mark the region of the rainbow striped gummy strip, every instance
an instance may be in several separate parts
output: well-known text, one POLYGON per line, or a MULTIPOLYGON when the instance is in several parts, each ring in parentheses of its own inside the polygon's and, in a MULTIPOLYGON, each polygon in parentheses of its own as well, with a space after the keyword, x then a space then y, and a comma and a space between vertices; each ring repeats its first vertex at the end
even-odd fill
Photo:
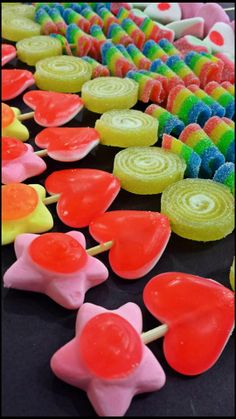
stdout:
POLYGON ((135 65, 130 63, 124 56, 120 51, 119 49, 114 46, 111 42, 107 41, 101 46, 102 62, 103 65, 107 65, 108 69, 109 69, 112 76, 123 77, 125 77, 128 72, 128 71, 136 69, 135 65))
POLYGON ((156 42, 152 40, 149 40, 144 43, 143 51, 142 51, 145 56, 152 61, 157 60, 155 59, 160 59, 164 62, 168 59, 168 55, 165 52, 156 42))
POLYGON ((109 69, 105 66, 104 66, 94 59, 88 56, 83 56, 82 59, 90 64, 92 68, 92 78, 103 77, 111 76, 110 75, 109 69))
POLYGON ((145 40, 145 36, 144 34, 139 28, 131 19, 127 18, 126 18, 122 20, 121 25, 122 27, 132 39, 134 44, 141 50, 143 47, 145 40))
POLYGON ((215 100, 222 106, 225 108, 225 116, 231 119, 233 118, 235 111, 235 100, 233 96, 217 82, 211 81, 213 82, 208 83, 204 90, 209 95, 215 100))
POLYGON ((112 40, 113 43, 116 44, 122 44, 125 46, 126 46, 133 43, 132 39, 120 25, 115 23, 112 23, 109 27, 108 31, 107 32, 107 37, 112 40))
POLYGON ((152 116, 158 120, 159 124, 158 134, 161 138, 164 133, 168 134, 172 134, 177 137, 178 137, 184 128, 185 126, 183 122, 165 109, 160 106, 153 104, 151 104, 146 108, 145 113, 146 113, 152 116))
POLYGON ((158 59, 153 61, 150 67, 150 71, 155 72, 162 75, 166 77, 169 81, 168 87, 169 91, 174 87, 177 85, 180 85, 184 86, 184 83, 179 76, 175 75, 177 74, 171 70, 161 59, 158 59))
POLYGON ((80 14, 76 12, 72 9, 70 8, 66 8, 63 13, 63 18, 68 25, 73 24, 77 25, 81 30, 87 33, 88 33, 91 25, 89 21, 86 19, 80 14))
POLYGON ((176 55, 182 58, 182 53, 175 47, 173 43, 171 43, 168 39, 162 38, 158 43, 158 44, 164 51, 168 56, 176 56, 176 55))
POLYGON ((126 47, 126 49, 127 51, 130 56, 136 67, 140 69, 149 70, 151 63, 151 61, 146 57, 142 53, 134 44, 131 44, 126 47))
POLYGON ((126 77, 130 78, 134 80, 138 83, 139 87, 138 98, 141 101, 145 103, 149 102, 150 100, 156 103, 161 103, 163 100, 163 94, 164 94, 161 82, 145 75, 137 71, 132 70, 127 73, 126 77))
POLYGON ((76 55, 80 57, 88 54, 91 49, 92 45, 92 38, 80 29, 77 25, 73 23, 67 26, 66 34, 66 38, 69 43, 74 45, 76 46, 71 47, 72 52, 76 55))
POLYGON ((233 129, 222 119, 216 116, 214 116, 208 120, 204 126, 204 130, 225 157, 226 161, 235 162, 235 134, 233 129))
POLYGON ((166 62, 166 65, 182 79, 186 87, 189 85, 193 84, 197 86, 200 86, 200 81, 199 79, 194 73, 179 56, 175 55, 171 56, 170 56, 166 62))
POLYGON ((213 180, 217 182, 223 183, 224 185, 228 186, 232 194, 234 194, 235 188, 235 164, 230 162, 224 164, 217 169, 214 175, 213 180))
POLYGON ((210 108, 212 112, 212 116, 216 116, 223 117, 225 114, 225 108, 223 107, 216 101, 204 91, 205 90, 200 89, 200 87, 193 84, 193 85, 188 86, 188 88, 194 95, 205 103, 210 108))
POLYGON ((36 22, 41 25, 41 33, 45 35, 48 35, 52 33, 57 33, 57 27, 49 15, 44 8, 40 7, 42 8, 38 8, 35 13, 35 22, 36 22))
POLYGON ((227 81, 225 81, 221 83, 221 86, 226 90, 233 96, 235 96, 235 85, 227 81))
POLYGON ((213 80, 219 82, 221 81, 221 76, 222 72, 218 65, 218 63, 214 62, 205 56, 200 53, 194 52, 196 51, 192 51, 188 53, 187 53, 184 58, 185 62, 190 68, 199 78, 201 83, 201 87, 205 87, 207 83, 208 83, 213 80))

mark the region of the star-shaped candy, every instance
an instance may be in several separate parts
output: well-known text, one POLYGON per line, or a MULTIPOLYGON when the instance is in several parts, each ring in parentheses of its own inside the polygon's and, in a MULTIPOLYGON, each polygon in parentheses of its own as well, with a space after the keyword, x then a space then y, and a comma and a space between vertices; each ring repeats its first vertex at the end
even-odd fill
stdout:
POLYGON ((140 308, 135 303, 128 303, 115 310, 109 310, 86 302, 81 307, 78 313, 75 338, 56 352, 51 359, 51 367, 56 376, 69 384, 87 391, 87 395, 95 410, 99 416, 123 416, 127 410, 134 395, 141 393, 159 390, 165 383, 165 374, 156 358, 142 341, 140 334, 142 330, 142 316, 140 308))
POLYGON ((8 288, 12 288, 43 293, 47 295, 59 304, 68 309, 78 309, 84 301, 85 294, 87 290, 105 281, 108 277, 108 271, 104 264, 97 259, 87 254, 85 249, 86 247, 85 238, 83 234, 77 231, 71 231, 67 233, 47 233, 42 235, 30 234, 23 234, 18 236, 15 241, 15 251, 17 260, 7 271, 4 276, 4 286, 8 288))

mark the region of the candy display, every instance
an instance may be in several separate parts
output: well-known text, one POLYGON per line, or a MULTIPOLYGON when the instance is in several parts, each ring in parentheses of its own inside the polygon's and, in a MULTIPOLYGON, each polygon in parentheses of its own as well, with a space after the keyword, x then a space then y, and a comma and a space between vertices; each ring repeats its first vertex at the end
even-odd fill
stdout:
POLYGON ((2 81, 1 79, 2 95, 2 100, 7 101, 15 98, 23 92, 29 87, 36 83, 33 75, 30 71, 26 70, 14 69, 4 69, 1 71, 2 81))
MULTIPOLYGON (((171 56, 176 55, 180 57, 182 56, 181 52, 175 47, 173 43, 169 42, 168 40, 164 38, 165 39, 161 39, 158 44, 164 51, 168 56, 171 56)), ((156 58, 160 58, 162 57, 158 57, 156 58)))
POLYGON ((219 67, 217 63, 212 61, 207 57, 194 51, 191 52, 187 53, 185 56, 185 61, 186 63, 193 71, 199 78, 201 83, 201 87, 205 87, 207 83, 211 82, 212 81, 221 82, 222 67, 219 67))
POLYGON ((226 161, 233 162, 235 161, 235 136, 234 129, 227 124, 224 120, 216 116, 214 116, 208 120, 204 126, 204 130, 209 137, 210 137, 213 142, 224 155, 226 159, 226 161))
POLYGON ((212 49, 213 53, 219 53, 223 52, 227 53, 234 54, 234 41, 235 35, 233 30, 229 25, 229 24, 221 22, 216 22, 213 26, 205 39, 206 42, 209 43, 212 49))
POLYGON ((230 283, 233 290, 235 290, 235 258, 234 256, 233 262, 230 269, 230 283))
POLYGON ((214 181, 222 183, 230 188, 231 191, 234 195, 235 181, 235 165, 236 164, 228 162, 230 163, 226 163, 219 167, 216 171, 213 178, 214 181))
POLYGON ((3 66, 10 61, 16 57, 16 50, 14 46, 6 44, 2 44, 1 47, 1 65, 3 66))
POLYGON ((158 131, 158 121, 154 118, 140 111, 126 109, 124 110, 114 110, 104 113, 96 122, 95 127, 99 134, 101 144, 119 147, 146 146, 152 145, 157 141, 158 131))
POLYGON ((34 36, 40 35, 40 25, 32 20, 22 16, 18 16, 13 14, 4 14, 2 21, 2 37, 7 40, 12 41, 18 41, 22 39, 34 36))
POLYGON ((204 31, 204 19, 200 17, 194 17, 192 18, 175 21, 167 25, 168 28, 173 30, 175 34, 175 39, 178 39, 184 36, 188 35, 197 37, 201 39, 203 37, 204 31))
POLYGON ((234 227, 234 199, 228 187, 212 180, 206 179, 185 179, 171 185, 164 190, 161 199, 161 213, 165 214, 170 220, 172 231, 178 235, 186 239, 205 242, 219 240, 225 237, 233 231, 234 227))
POLYGON ((139 100, 147 104, 150 100, 156 103, 160 103, 164 100, 166 95, 163 89, 162 85, 160 81, 146 75, 141 72, 135 71, 129 71, 126 76, 131 79, 138 83, 138 87, 139 85, 138 98, 139 100))
POLYGON ((235 79, 235 69, 234 60, 230 58, 225 54, 221 53, 217 53, 216 55, 215 53, 215 57, 219 58, 224 64, 221 81, 223 82, 226 81, 230 81, 228 82, 234 83, 235 79))
POLYGON ((44 8, 39 8, 41 9, 37 9, 35 13, 35 20, 41 27, 41 33, 45 35, 49 35, 51 33, 56 33, 58 32, 56 24, 55 24, 50 16, 44 8))
POLYGON ((118 48, 117 48, 110 42, 105 42, 101 47, 102 59, 102 63, 108 67, 112 76, 123 77, 125 77, 128 71, 136 68, 135 65, 130 62, 130 60, 127 60, 118 48))
MULTIPOLYGON (((208 370, 216 363, 222 352, 232 332, 234 325, 234 293, 230 290, 214 280, 186 273, 178 272, 165 272, 154 277, 146 284, 143 294, 144 304, 153 316, 168 327, 168 332, 164 335, 163 349, 166 360, 173 369, 182 374, 190 376, 201 374, 208 370), (204 346, 204 352, 197 349, 204 346), (192 298, 188 299, 191 294, 192 298), (193 353, 196 354, 193 358, 193 353)), ((198 182, 196 179, 189 182, 198 182)))
POLYGON ((82 304, 87 290, 104 282, 108 277, 108 271, 104 264, 97 259, 87 254, 86 249, 85 237, 82 233, 75 231, 71 231, 67 233, 62 233, 54 232, 41 235, 33 234, 20 234, 16 239, 14 244, 17 260, 6 272, 3 279, 4 287, 36 292, 44 293, 66 309, 78 309, 82 304), (58 258, 58 249, 60 249, 60 258, 58 258))
POLYGON ((162 137, 164 133, 168 134, 172 134, 178 137, 181 132, 184 128, 184 123, 179 119, 163 108, 157 105, 153 104, 151 104, 146 108, 145 113, 146 113, 152 116, 158 120, 159 127, 158 128, 158 134, 160 138, 162 137))
POLYGON ((61 44, 59 40, 53 37, 47 36, 35 36, 37 37, 27 38, 17 42, 16 46, 17 52, 17 56, 19 60, 26 63, 31 66, 35 65, 39 60, 49 57, 62 55, 62 48, 61 44))
POLYGON ((32 145, 22 143, 21 141, 14 138, 8 137, 2 137, 2 142, 1 146, 2 154, 2 183, 5 184, 18 182, 22 182, 26 179, 39 174, 46 170, 46 165, 44 161, 40 157, 35 154, 32 145))
POLYGON ((143 54, 152 61, 156 60, 157 59, 161 59, 164 63, 168 58, 168 56, 165 51, 161 48, 159 44, 152 40, 149 40, 145 42, 143 49, 143 54))
POLYGON ((235 85, 227 81, 223 81, 225 82, 221 83, 221 86, 226 90, 233 96, 235 96, 235 85))
POLYGON ((204 33, 206 37, 208 33, 209 33, 211 29, 216 22, 223 22, 226 24, 228 24, 230 20, 228 15, 220 5, 216 3, 205 3, 198 11, 196 15, 197 16, 202 17, 204 20, 204 33))
POLYGON ((191 18, 197 15, 198 13, 198 12, 204 4, 205 3, 194 3, 190 2, 192 3, 179 3, 179 4, 181 8, 182 15, 182 19, 186 19, 191 18))
POLYGON ((93 112, 99 113, 101 114, 107 111, 114 109, 128 109, 132 107, 137 103, 138 99, 138 91, 139 85, 135 81, 128 78, 122 79, 118 77, 105 77, 107 78, 100 77, 85 83, 82 88, 82 99, 84 103, 86 108, 93 112))
POLYGON ((29 138, 29 132, 27 128, 17 119, 20 115, 20 110, 17 108, 11 107, 3 103, 1 104, 2 126, 1 133, 2 137, 12 137, 22 141, 27 141, 29 138))
POLYGON ((168 97, 166 109, 173 114, 183 121, 185 125, 196 122, 203 126, 206 121, 210 118, 211 114, 211 110, 204 102, 200 100, 188 89, 180 85, 176 85, 178 86, 172 88, 170 92, 168 97))
POLYGON ((69 384, 84 390, 96 412, 100 416, 123 416, 130 405, 132 398, 136 394, 159 390, 165 383, 165 375, 159 363, 147 346, 142 343, 140 336, 142 325, 142 315, 138 306, 133 303, 128 303, 112 311, 86 302, 79 310, 76 322, 76 335, 73 339, 54 354, 51 360, 51 369, 57 377, 69 384), (95 362, 95 353, 99 358, 99 362, 95 362))
POLYGON ((144 69, 149 70, 151 63, 151 62, 134 44, 129 44, 126 49, 127 49, 128 52, 136 67, 140 69, 144 69))
POLYGON ((112 23, 109 27, 108 31, 107 32, 107 37, 112 40, 113 43, 116 44, 121 44, 125 46, 132 44, 133 40, 132 39, 127 33, 120 25, 116 23, 112 23))
POLYGON ((131 19, 127 18, 122 20, 121 25, 122 27, 132 39, 134 44, 141 50, 144 44, 145 40, 145 36, 144 34, 139 28, 131 19))
POLYGON ((144 13, 152 19, 163 24, 167 24, 174 21, 179 21, 181 18, 181 9, 179 5, 179 3, 159 3, 153 4, 151 3, 145 8, 144 13))
POLYGON ((49 211, 43 203, 46 193, 45 189, 40 185, 35 184, 27 185, 20 183, 10 183, 10 184, 2 186, 2 246, 13 242, 18 235, 24 233, 41 233, 50 230, 53 226, 53 219, 49 211))
POLYGON ((200 84, 200 80, 185 63, 179 56, 175 55, 172 56, 167 59, 166 64, 172 71, 173 71, 182 79, 186 87, 187 87, 192 84, 199 86, 200 84))
POLYGON ((116 154, 114 161, 113 173, 120 181, 122 188, 132 193, 144 195, 148 195, 161 193, 167 186, 183 178, 186 168, 186 164, 182 157, 158 147, 129 147, 116 154))
POLYGON ((41 60, 36 63, 36 71, 34 75, 36 84, 39 89, 45 90, 49 90, 57 92, 71 93, 75 93, 80 92, 83 84, 87 81, 91 79, 92 73, 92 68, 90 64, 77 57, 65 56, 60 56, 56 57, 51 57, 41 60))
POLYGON ((215 100, 222 106, 225 108, 225 116, 231 119, 232 119, 235 113, 235 101, 233 96, 217 82, 212 81, 206 85, 204 90, 205 90, 208 95, 209 95, 215 100))
POLYGON ((212 115, 213 116, 217 115, 215 116, 223 117, 225 114, 225 108, 222 106, 204 91, 205 90, 200 89, 200 87, 195 84, 191 84, 193 85, 188 85, 188 89, 198 98, 203 102, 211 109, 212 115))
POLYGON ((185 172, 185 176, 188 178, 196 178, 199 176, 199 172, 201 164, 201 158, 192 148, 185 144, 181 141, 167 134, 163 134, 162 144, 162 148, 163 148, 181 156, 185 161, 187 166, 185 172))
POLYGON ((185 35, 179 39, 174 42, 175 47, 184 55, 189 52, 194 51, 199 53, 202 52, 211 52, 211 49, 208 43, 207 45, 206 42, 199 39, 191 35, 185 35))

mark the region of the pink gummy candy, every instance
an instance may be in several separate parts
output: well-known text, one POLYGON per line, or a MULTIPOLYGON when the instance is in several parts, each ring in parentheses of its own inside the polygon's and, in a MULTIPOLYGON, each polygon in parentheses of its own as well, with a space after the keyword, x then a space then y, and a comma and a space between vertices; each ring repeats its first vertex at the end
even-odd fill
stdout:
POLYGON ((205 3, 179 3, 180 7, 181 7, 182 15, 182 19, 186 19, 191 18, 196 16, 198 12, 204 4, 205 3))
POLYGON ((196 16, 201 17, 204 19, 205 23, 204 33, 206 37, 213 25, 218 22, 223 22, 228 24, 230 21, 229 17, 222 7, 219 4, 215 3, 205 3, 199 10, 196 15, 196 16))

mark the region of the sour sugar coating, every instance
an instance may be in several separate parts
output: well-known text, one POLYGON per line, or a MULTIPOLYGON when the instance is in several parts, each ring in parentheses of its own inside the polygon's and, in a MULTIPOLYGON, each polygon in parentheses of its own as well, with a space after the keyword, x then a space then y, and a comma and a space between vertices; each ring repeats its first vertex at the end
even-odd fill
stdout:
POLYGON ((172 134, 177 137, 178 137, 184 128, 184 123, 165 109, 160 106, 153 104, 151 104, 146 108, 145 113, 146 113, 152 116, 158 120, 159 125, 158 132, 159 138, 162 138, 163 134, 172 134))
POLYGON ((233 96, 235 96, 235 85, 227 81, 223 81, 225 82, 221 83, 221 86, 226 90, 233 96))
POLYGON ((87 33, 89 33, 90 26, 91 26, 90 22, 81 15, 70 8, 66 8, 64 11, 63 16, 63 18, 68 25, 73 24, 74 24, 78 27, 83 31, 87 33))
POLYGON ((140 111, 127 109, 123 110, 113 110, 105 113, 96 121, 95 128, 98 132, 100 136, 100 140, 101 144, 119 147, 148 146, 155 144, 158 137, 158 122, 155 118, 140 111))
POLYGON ((111 12, 115 15, 117 15, 121 7, 125 8, 127 10, 131 10, 132 6, 130 3, 122 2, 119 3, 113 2, 109 3, 105 3, 106 7, 108 7, 111 12))
POLYGON ((116 23, 112 23, 109 27, 108 31, 107 32, 107 37, 112 40, 113 43, 116 44, 121 44, 125 46, 132 44, 133 40, 132 39, 120 25, 116 23))
MULTIPOLYGON (((182 58, 182 53, 176 48, 174 44, 170 42, 166 39, 161 39, 158 43, 158 44, 165 52, 168 56, 176 56, 176 55, 182 58)), ((162 57, 157 57, 160 58, 162 57)))
POLYGON ((89 7, 86 7, 82 9, 81 12, 80 12, 83 17, 89 21, 91 25, 97 24, 98 25, 102 28, 103 24, 102 18, 89 7))
POLYGON ((117 44, 116 47, 123 55, 133 66, 134 64, 134 63, 132 59, 124 45, 120 44, 117 44))
POLYGON ((172 88, 168 96, 166 109, 173 114, 178 116, 184 123, 186 125, 193 123, 199 123, 202 127, 211 116, 211 109, 202 101, 197 98, 190 90, 183 86, 179 85, 172 88))
POLYGON ((219 167, 216 171, 213 178, 214 181, 222 183, 228 187, 230 187, 229 188, 233 195, 234 194, 235 186, 235 164, 230 162, 228 162, 219 167))
POLYGON ((17 55, 19 60, 26 63, 30 66, 34 66, 39 60, 49 57, 62 55, 62 46, 59 40, 53 37, 43 35, 45 36, 38 36, 30 38, 26 38, 16 43, 17 55))
POLYGON ((50 34, 50 37, 57 39, 61 44, 62 48, 63 48, 63 52, 67 55, 72 55, 71 49, 69 44, 65 36, 64 36, 60 34, 50 34))
POLYGON ((165 96, 165 94, 163 90, 161 82, 145 75, 137 71, 132 71, 132 70, 127 73, 126 77, 131 79, 138 83, 139 88, 138 99, 144 103, 148 103, 150 100, 156 103, 160 103, 164 100, 165 96))
POLYGON ((88 56, 83 56, 82 59, 90 64, 92 68, 92 79, 94 78, 101 77, 105 77, 110 76, 110 73, 108 68, 100 63, 94 59, 88 56))
POLYGON ((162 86, 162 90, 161 97, 160 97, 162 101, 165 101, 168 95, 168 80, 166 77, 156 73, 146 70, 139 70, 138 72, 154 79, 159 81, 160 82, 162 86))
POLYGON ((234 130, 235 128, 235 122, 232 120, 226 117, 223 117, 222 120, 223 121, 228 125, 230 126, 230 128, 234 130))
POLYGON ((72 23, 67 26, 66 34, 66 38, 69 43, 69 44, 73 44, 73 47, 71 47, 73 54, 79 57, 83 56, 88 54, 91 49, 92 45, 92 38, 76 25, 76 24, 72 23))
POLYGON ((200 85, 200 81, 199 79, 194 73, 179 56, 175 55, 172 56, 167 59, 166 64, 166 65, 180 77, 183 81, 186 87, 187 87, 192 84, 198 86, 200 85))
POLYGON ((90 32, 91 36, 98 40, 99 41, 107 41, 107 39, 100 26, 95 24, 90 27, 90 32))
POLYGON ((210 59, 203 55, 193 51, 188 53, 185 56, 185 62, 191 69, 199 78, 201 83, 201 87, 205 87, 208 82, 212 81, 221 82, 222 68, 218 67, 218 63, 211 61, 210 59))
POLYGON ((41 28, 40 25, 32 20, 22 16, 12 15, 14 14, 10 13, 2 16, 2 37, 6 40, 12 41, 16 42, 22 39, 34 36, 40 35, 41 28))
POLYGON ((49 15, 56 26, 57 28, 57 32, 62 35, 65 35, 66 33, 66 31, 67 25, 65 21, 61 15, 59 10, 56 8, 50 8, 48 12, 49 15))
POLYGON ((142 50, 145 40, 145 36, 144 34, 139 28, 131 19, 127 18, 122 20, 121 25, 122 27, 126 32, 132 39, 134 44, 141 50, 142 50))
POLYGON ((119 22, 117 18, 105 7, 102 7, 97 10, 97 14, 102 18, 103 22, 103 28, 106 35, 108 34, 108 31, 111 24, 114 23, 119 24, 119 22))
POLYGON ((157 59, 153 61, 150 67, 150 71, 155 72, 164 76, 169 80, 168 87, 168 88, 169 93, 171 89, 175 86, 180 85, 184 86, 184 83, 179 76, 177 76, 175 72, 170 69, 161 59, 157 59))
POLYGON ((152 40, 149 40, 145 42, 143 49, 143 53, 146 57, 152 61, 157 60, 155 59, 160 59, 164 62, 168 59, 168 55, 165 52, 160 46, 159 44, 152 40))
POLYGON ((161 33, 161 29, 159 25, 148 17, 146 17, 143 21, 140 26, 140 29, 144 32, 146 40, 153 40, 156 42, 158 42, 162 37, 161 33))
POLYGON ((206 85, 204 90, 205 90, 208 95, 209 95, 215 100, 222 106, 225 108, 225 116, 231 119, 232 119, 235 113, 235 100, 233 96, 217 82, 212 81, 206 85))
POLYGON ((197 124, 189 124, 180 134, 179 140, 186 144, 194 150, 201 158, 200 177, 208 178, 212 178, 214 172, 226 161, 223 155, 207 135, 203 129, 197 124))
POLYGON ((204 126, 204 130, 221 152, 224 154, 226 161, 235 162, 235 134, 233 129, 221 118, 214 116, 208 120, 204 126))
POLYGON ((199 53, 202 52, 211 52, 211 49, 209 45, 208 45, 203 41, 194 36, 190 35, 186 35, 181 38, 177 40, 174 42, 174 46, 181 52, 183 56, 189 52, 194 51, 199 53))
POLYGON ((222 106, 210 96, 203 90, 198 86, 194 84, 191 85, 187 88, 198 98, 203 102, 211 109, 212 115, 212 116, 216 116, 223 117, 225 114, 225 108, 222 106))
POLYGON ((218 58, 222 61, 223 61, 224 65, 221 82, 222 81, 228 81, 234 84, 235 80, 235 66, 233 57, 232 60, 230 57, 223 53, 218 53, 214 56, 218 58))
POLYGON ((163 148, 181 156, 185 161, 187 166, 185 172, 185 177, 190 178, 196 178, 199 176, 199 172, 201 164, 201 159, 199 155, 190 147, 179 140, 167 134, 163 134, 162 144, 162 148, 163 148))
POLYGON ((207 58, 216 64, 217 64, 219 70, 218 73, 220 81, 222 80, 222 76, 224 67, 224 65, 223 61, 214 55, 205 52, 201 52, 200 54, 207 58))
POLYGON ((48 35, 51 33, 58 33, 58 30, 56 25, 53 21, 49 14, 42 8, 39 9, 35 11, 35 22, 37 22, 41 27, 41 33, 44 35, 48 35))
POLYGON ((127 51, 130 56, 136 67, 140 69, 144 69, 149 70, 151 63, 151 62, 134 44, 131 44, 126 47, 127 51))
POLYGON ((112 76, 123 77, 125 77, 129 70, 132 70, 136 68, 134 64, 131 64, 131 62, 127 60, 121 52, 110 42, 105 42, 101 47, 102 61, 103 65, 107 65, 108 68, 112 76))

